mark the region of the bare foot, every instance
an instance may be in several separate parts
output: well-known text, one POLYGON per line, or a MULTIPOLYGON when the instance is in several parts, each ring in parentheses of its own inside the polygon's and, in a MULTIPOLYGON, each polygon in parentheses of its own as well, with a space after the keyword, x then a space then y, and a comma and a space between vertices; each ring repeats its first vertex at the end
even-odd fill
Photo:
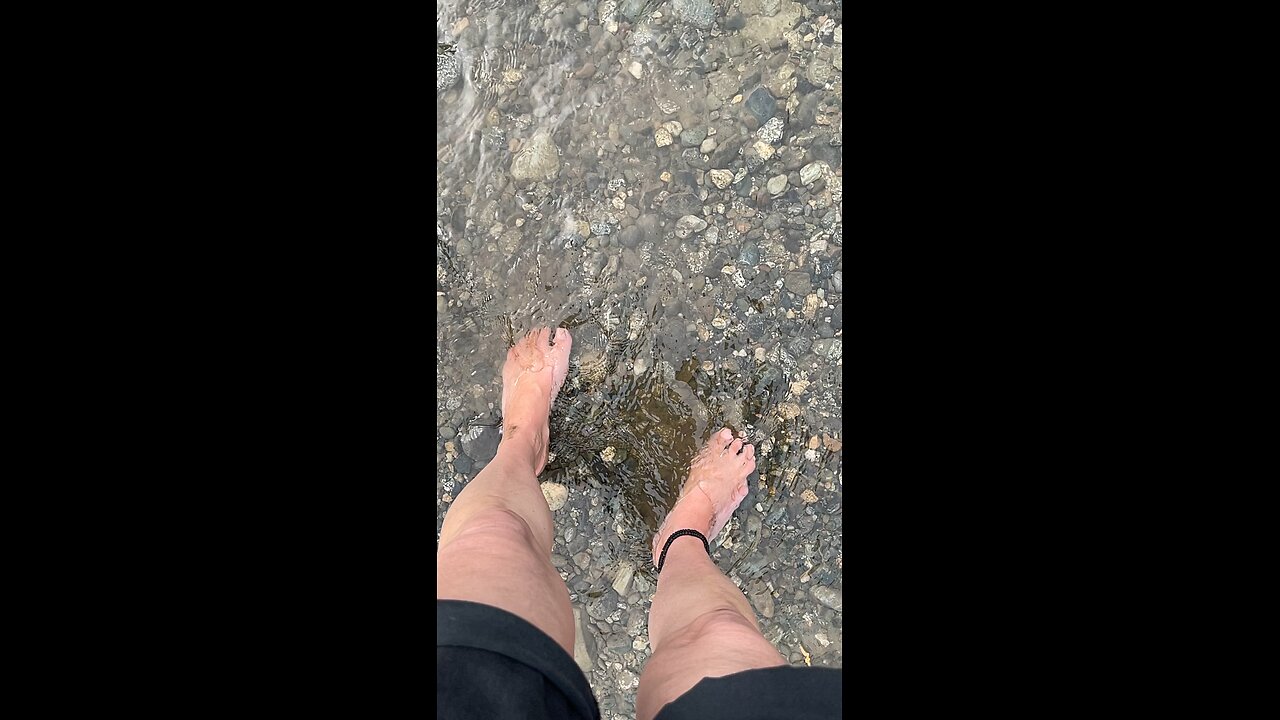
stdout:
POLYGON ((503 369, 502 415, 503 433, 502 442, 514 441, 531 442, 535 453, 535 475, 540 474, 546 465, 550 410, 554 399, 564 382, 567 372, 572 340, 568 331, 562 327, 555 331, 553 347, 549 342, 552 336, 549 327, 530 332, 509 350, 503 369))
POLYGON ((723 428, 712 436, 699 454, 692 460, 689 478, 682 489, 680 497, 655 536, 652 550, 655 567, 664 544, 671 533, 681 529, 692 529, 702 532, 710 542, 718 535, 748 492, 746 479, 756 468, 753 446, 733 437, 729 428, 723 428))

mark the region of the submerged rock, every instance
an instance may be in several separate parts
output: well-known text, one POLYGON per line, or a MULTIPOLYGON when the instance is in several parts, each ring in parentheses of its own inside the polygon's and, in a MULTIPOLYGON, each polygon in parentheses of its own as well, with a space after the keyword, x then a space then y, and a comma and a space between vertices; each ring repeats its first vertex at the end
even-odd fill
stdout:
POLYGON ((556 175, 559 171, 560 163, 557 149, 548 134, 544 132, 538 132, 529 142, 513 159, 511 169, 511 175, 514 179, 524 181, 545 179, 556 175))
POLYGON ((553 512, 558 510, 564 506, 568 498, 569 491, 567 487, 561 484, 549 482, 543 482, 540 486, 549 507, 553 512))
POLYGON ((673 0, 671 7, 673 15, 678 19, 701 29, 708 29, 715 21, 715 9, 710 0, 673 0))
POLYGON ((456 52, 437 53, 437 93, 441 92, 450 88, 457 82, 461 74, 460 65, 456 52))

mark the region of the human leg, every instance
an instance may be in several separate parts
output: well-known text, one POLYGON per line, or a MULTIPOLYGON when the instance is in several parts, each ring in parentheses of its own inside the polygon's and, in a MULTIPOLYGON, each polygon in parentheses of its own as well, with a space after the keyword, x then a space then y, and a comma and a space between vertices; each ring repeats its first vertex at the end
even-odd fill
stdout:
POLYGON ((437 599, 465 600, 490 605, 515 614, 547 634, 572 655, 574 627, 567 587, 550 562, 554 523, 537 479, 547 461, 550 404, 565 377, 572 342, 567 329, 556 330, 554 347, 550 345, 551 330, 545 329, 528 334, 510 350, 503 371, 503 437, 494 459, 460 492, 445 516, 437 553, 437 599))
MULTIPOLYGON (((786 665, 782 655, 761 635, 753 611, 740 590, 714 565, 696 536, 677 537, 668 548, 649 615, 649 636, 654 651, 642 673, 637 701, 637 718, 650 720, 666 705, 707 677, 718 677, 752 669, 786 665)), ((746 478, 755 468, 754 447, 734 439, 727 428, 713 435, 691 466, 690 476, 679 499, 655 537, 654 552, 655 565, 669 535, 679 529, 692 528, 714 539, 747 493, 746 478)))

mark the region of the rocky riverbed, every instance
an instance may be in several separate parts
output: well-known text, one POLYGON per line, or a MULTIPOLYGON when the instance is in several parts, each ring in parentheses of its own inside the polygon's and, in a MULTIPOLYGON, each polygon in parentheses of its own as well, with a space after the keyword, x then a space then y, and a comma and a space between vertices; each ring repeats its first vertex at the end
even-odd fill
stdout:
POLYGON ((727 424, 756 443, 759 460, 749 495, 713 546, 713 558, 755 606, 765 636, 795 665, 842 665, 842 122, 842 8, 824 0, 602 0, 441 0, 437 5, 437 530, 455 496, 494 455, 500 431, 500 365, 511 339, 538 325, 570 327, 575 340, 568 379, 552 412, 552 459, 541 480, 558 525, 552 560, 569 587, 580 632, 576 657, 589 678, 605 718, 634 717, 635 688, 649 653, 646 618, 656 584, 647 544, 686 476, 687 463, 711 431, 727 424))

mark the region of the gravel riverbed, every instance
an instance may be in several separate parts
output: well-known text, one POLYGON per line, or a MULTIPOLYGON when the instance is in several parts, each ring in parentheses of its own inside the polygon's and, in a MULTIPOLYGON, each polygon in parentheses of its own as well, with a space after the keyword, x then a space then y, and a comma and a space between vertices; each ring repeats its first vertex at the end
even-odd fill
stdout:
POLYGON ((645 622, 656 584, 647 546, 686 476, 688 462, 709 433, 726 424, 755 442, 759 459, 748 497, 713 546, 713 558, 750 599, 765 635, 794 665, 840 667, 842 662, 842 163, 842 4, 816 0, 601 0, 443 0, 437 4, 437 531, 453 499, 495 454, 500 431, 501 362, 512 339, 538 325, 564 325, 575 334, 571 371, 552 412, 551 462, 541 479, 558 526, 552 560, 569 587, 580 635, 575 657, 589 678, 605 719, 634 717, 635 689, 650 651, 645 622))

